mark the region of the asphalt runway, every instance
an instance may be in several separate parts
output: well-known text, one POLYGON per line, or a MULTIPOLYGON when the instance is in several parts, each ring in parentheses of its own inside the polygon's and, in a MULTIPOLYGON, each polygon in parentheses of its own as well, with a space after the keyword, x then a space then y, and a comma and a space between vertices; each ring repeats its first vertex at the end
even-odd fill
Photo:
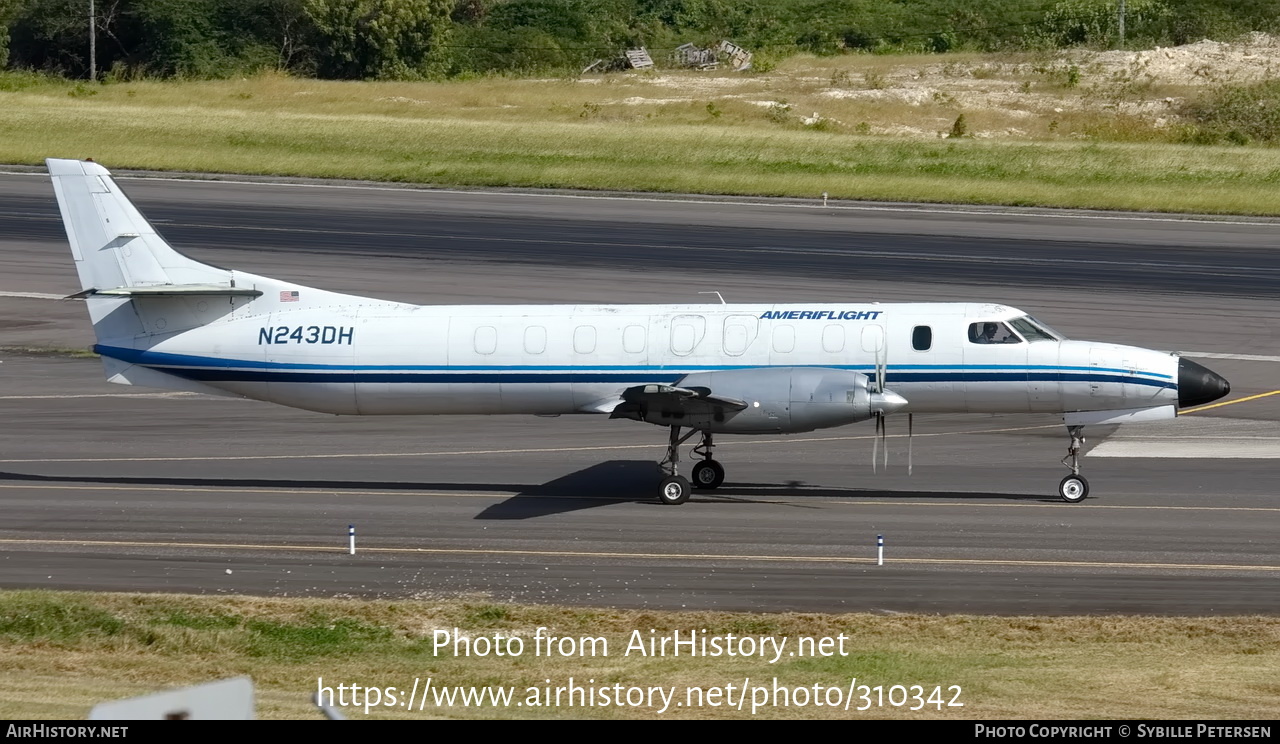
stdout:
POLYGON ((286 595, 397 597, 475 596, 503 600, 664 609, 1022 613, 1275 614, 1280 608, 1280 394, 1280 304, 1280 223, 1002 210, 701 199, 681 200, 127 180, 122 185, 171 242, 199 259, 331 289, 415 302, 699 302, 716 290, 732 301, 991 300, 1021 307, 1069 335, 1188 352, 1233 382, 1232 402, 1156 427, 1088 430, 1091 499, 1069 506, 1054 496, 1068 439, 1059 420, 1036 416, 916 416, 909 474, 905 421, 890 418, 889 467, 872 469, 872 428, 857 426, 787 437, 719 437, 717 454, 729 471, 726 487, 676 508, 652 500, 665 432, 657 427, 596 417, 330 417, 253 402, 110 386, 96 362, 22 349, 84 348, 93 342, 82 304, 51 299, 79 290, 47 177, 0 177, 0 366, 0 586, 286 595), (357 527, 359 554, 346 554, 347 524, 357 527), (885 536, 887 563, 875 565, 876 535, 885 536))

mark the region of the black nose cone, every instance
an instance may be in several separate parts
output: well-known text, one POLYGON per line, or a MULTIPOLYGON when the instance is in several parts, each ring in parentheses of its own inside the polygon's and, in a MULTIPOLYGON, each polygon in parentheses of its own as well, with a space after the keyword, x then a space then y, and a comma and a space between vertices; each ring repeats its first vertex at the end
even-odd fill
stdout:
POLYGON ((1179 358, 1178 395, 1179 409, 1205 404, 1226 396, 1230 391, 1230 383, 1219 375, 1199 364, 1184 358, 1179 358))

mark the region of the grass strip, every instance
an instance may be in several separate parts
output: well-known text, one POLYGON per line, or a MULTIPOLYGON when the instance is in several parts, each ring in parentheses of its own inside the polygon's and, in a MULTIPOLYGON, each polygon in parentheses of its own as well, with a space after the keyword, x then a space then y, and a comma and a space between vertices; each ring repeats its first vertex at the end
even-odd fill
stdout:
MULTIPOLYGON (((581 115, 566 102, 586 95, 564 85, 550 90, 560 97, 545 107, 522 101, 519 115, 466 98, 466 83, 429 84, 450 94, 442 104, 406 107, 373 83, 340 83, 267 78, 233 83, 144 83, 91 88, 97 95, 77 96, 52 83, 0 94, 0 162, 38 164, 46 157, 92 157, 109 167, 351 179, 471 186, 550 187, 659 192, 839 198, 1259 215, 1280 215, 1280 148, 1181 145, 1159 142, 1050 141, 953 139, 917 140, 826 131, 742 116, 697 119, 698 106, 683 103, 652 107, 650 114, 612 119, 594 115, 589 100, 581 115)), ((481 100, 487 92, 481 86, 471 96, 481 100)))
MULTIPOLYGON (((509 605, 477 599, 383 601, 57 592, 0 591, 0 718, 82 718, 95 703, 247 673, 256 681, 260 718, 319 718, 309 701, 322 677, 327 685, 398 686, 402 700, 416 678, 441 686, 514 686, 517 700, 525 700, 527 687, 565 686, 571 677, 580 685, 676 686, 682 700, 687 688, 751 684, 848 688, 851 677, 868 686, 921 685, 925 688, 961 686, 963 707, 874 707, 864 712, 816 705, 761 708, 756 715, 777 718, 976 718, 980 719, 1177 718, 1232 719, 1271 718, 1280 705, 1280 618, 1044 617, 914 616, 661 612, 509 605), (843 656, 833 640, 830 656, 763 658, 623 655, 637 629, 643 638, 668 636, 675 630, 789 639, 785 650, 795 650, 800 637, 846 637, 843 656), (524 640, 525 652, 518 657, 470 657, 434 647, 435 631, 459 629, 468 638, 515 636, 524 640), (607 639, 608 656, 535 656, 534 636, 540 626, 558 637, 607 639)), ((448 706, 429 701, 422 711, 377 705, 367 715, 378 718, 650 718, 750 718, 750 710, 705 705, 658 711, 658 705, 571 707, 565 699, 559 706, 448 706)), ((364 710, 347 709, 351 717, 365 717, 364 710)))

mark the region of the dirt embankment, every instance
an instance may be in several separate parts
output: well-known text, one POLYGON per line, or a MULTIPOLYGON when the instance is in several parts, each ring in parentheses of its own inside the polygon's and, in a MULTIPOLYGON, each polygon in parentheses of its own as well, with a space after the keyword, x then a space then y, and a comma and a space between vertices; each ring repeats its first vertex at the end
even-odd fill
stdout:
MULTIPOLYGON (((737 107, 740 113, 767 111, 775 121, 853 129, 864 133, 930 137, 949 136, 957 116, 966 114, 968 137, 1106 136, 1123 139, 1159 138, 1161 130, 1179 122, 1185 102, 1217 87, 1280 78, 1280 38, 1256 32, 1233 42, 1202 41, 1177 47, 1130 51, 1072 51, 1007 55, 941 55, 904 57, 861 55, 831 58, 794 57, 768 75, 750 76, 726 72, 635 74, 616 92, 625 93, 600 104, 633 111, 654 106, 708 102, 715 107, 737 107)), ((602 79, 585 77, 578 82, 597 85, 602 79)))

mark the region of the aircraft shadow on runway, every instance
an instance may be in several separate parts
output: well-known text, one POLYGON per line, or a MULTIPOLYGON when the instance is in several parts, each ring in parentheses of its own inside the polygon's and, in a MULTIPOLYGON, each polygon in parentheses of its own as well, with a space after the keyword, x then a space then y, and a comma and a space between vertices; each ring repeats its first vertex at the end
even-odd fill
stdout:
MULTIPOLYGON (((482 511, 475 519, 526 519, 597 507, 619 502, 636 502, 664 509, 679 509, 657 503, 656 493, 661 474, 652 461, 615 460, 594 465, 521 492, 482 511)), ((786 505, 799 508, 819 508, 822 500, 843 498, 864 500, 912 498, 950 500, 988 499, 1054 502, 1058 499, 1039 494, 868 489, 809 486, 792 481, 784 483, 728 482, 714 491, 696 491, 692 500, 701 504, 747 505, 776 503, 784 499, 786 505)))
MULTIPOLYGON (((662 475, 651 460, 616 460, 599 463, 540 484, 432 482, 394 482, 363 480, 311 480, 248 478, 196 478, 192 477, 49 475, 0 472, 0 481, 40 483, 88 483, 122 485, 212 488, 313 489, 320 491, 424 491, 515 494, 499 503, 486 507, 474 518, 488 520, 520 520, 584 510, 619 503, 640 503, 668 509, 657 502, 655 494, 662 475)), ((788 507, 818 508, 825 499, 935 499, 952 501, 982 499, 1054 502, 1053 498, 1040 494, 839 488, 806 485, 793 481, 781 483, 729 482, 714 491, 696 492, 692 500, 701 504, 747 505, 773 503, 784 499, 788 507)))

